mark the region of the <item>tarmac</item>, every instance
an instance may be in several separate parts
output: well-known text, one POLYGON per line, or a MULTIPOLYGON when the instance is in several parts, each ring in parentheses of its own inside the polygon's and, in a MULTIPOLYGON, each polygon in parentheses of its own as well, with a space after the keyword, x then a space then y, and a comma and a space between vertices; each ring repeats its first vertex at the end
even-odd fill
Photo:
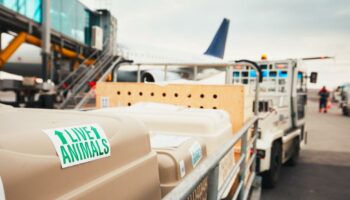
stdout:
POLYGON ((273 189, 263 189, 261 197, 262 200, 342 200, 350 199, 350 117, 342 116, 340 109, 335 106, 326 114, 318 112, 318 107, 317 102, 309 101, 307 106, 307 116, 306 123, 308 135, 307 145, 301 150, 300 159, 298 165, 293 167, 282 166, 281 174, 278 185, 273 189))

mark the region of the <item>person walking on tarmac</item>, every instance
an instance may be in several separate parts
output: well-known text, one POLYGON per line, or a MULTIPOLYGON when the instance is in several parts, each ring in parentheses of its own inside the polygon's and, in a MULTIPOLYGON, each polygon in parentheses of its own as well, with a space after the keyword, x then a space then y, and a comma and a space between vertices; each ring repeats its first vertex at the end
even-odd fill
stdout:
POLYGON ((327 113, 328 106, 327 108, 328 99, 330 95, 329 91, 327 90, 325 86, 324 85, 320 91, 319 91, 318 95, 320 96, 319 105, 319 112, 322 112, 327 113))

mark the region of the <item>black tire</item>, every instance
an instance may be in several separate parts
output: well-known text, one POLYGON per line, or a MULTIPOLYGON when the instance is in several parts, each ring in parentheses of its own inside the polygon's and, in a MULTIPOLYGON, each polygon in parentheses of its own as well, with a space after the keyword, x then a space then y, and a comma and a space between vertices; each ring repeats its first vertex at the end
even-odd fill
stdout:
POLYGON ((280 175, 280 172, 282 164, 282 146, 280 141, 275 141, 273 144, 271 151, 270 168, 270 169, 262 174, 263 178, 263 179, 262 183, 264 188, 272 188, 276 185, 280 175))
POLYGON ((296 137, 293 141, 293 153, 292 155, 286 163, 286 165, 290 166, 294 166, 297 165, 299 159, 300 151, 300 141, 299 137, 296 137))
POLYGON ((344 116, 348 116, 349 115, 349 111, 347 107, 343 107, 342 110, 344 116))

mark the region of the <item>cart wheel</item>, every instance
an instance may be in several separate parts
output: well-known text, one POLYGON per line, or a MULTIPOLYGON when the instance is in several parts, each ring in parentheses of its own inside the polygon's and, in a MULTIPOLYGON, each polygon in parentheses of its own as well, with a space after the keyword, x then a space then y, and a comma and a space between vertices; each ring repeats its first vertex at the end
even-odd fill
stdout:
POLYGON ((280 142, 279 141, 275 141, 273 144, 271 151, 270 168, 270 169, 262 174, 263 176, 263 187, 266 188, 274 188, 279 178, 280 174, 281 167, 282 163, 282 147, 280 142))

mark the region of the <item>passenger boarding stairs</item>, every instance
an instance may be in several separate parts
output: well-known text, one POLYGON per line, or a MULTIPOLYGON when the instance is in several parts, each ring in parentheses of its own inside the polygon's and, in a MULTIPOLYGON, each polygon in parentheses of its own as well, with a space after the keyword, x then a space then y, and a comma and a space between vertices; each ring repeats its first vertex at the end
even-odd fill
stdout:
MULTIPOLYGON (((81 64, 76 70, 72 72, 63 80, 57 85, 56 90, 59 97, 63 99, 61 103, 56 107, 59 109, 72 109, 80 107, 86 104, 94 104, 95 102, 93 89, 89 83, 94 82, 105 80, 108 75, 112 70, 116 64, 120 59, 119 57, 113 55, 114 50, 112 46, 113 42, 105 42, 103 50, 101 54, 95 61, 92 65, 88 66, 81 64)), ((91 55, 88 57, 92 57, 95 55, 91 55)))

